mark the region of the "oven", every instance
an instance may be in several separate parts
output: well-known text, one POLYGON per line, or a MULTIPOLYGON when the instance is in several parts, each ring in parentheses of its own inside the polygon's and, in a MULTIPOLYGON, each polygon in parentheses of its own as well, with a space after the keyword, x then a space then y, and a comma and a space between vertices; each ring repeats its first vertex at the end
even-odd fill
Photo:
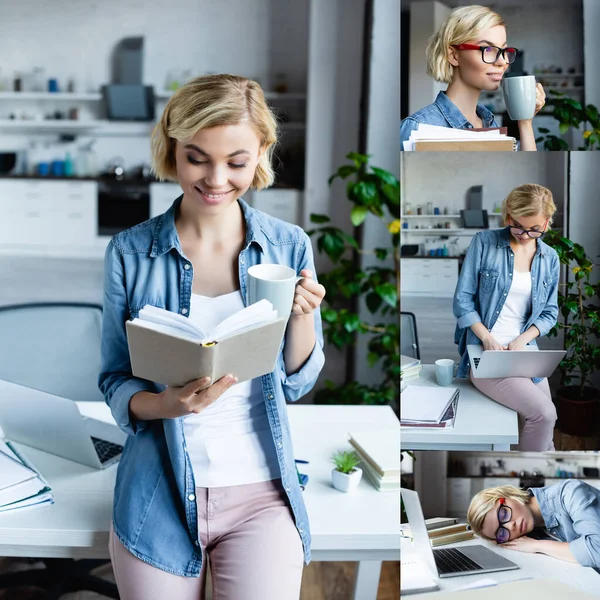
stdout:
POLYGON ((119 232, 149 219, 150 215, 150 193, 149 184, 141 181, 114 180, 108 181, 99 180, 98 185, 98 236, 112 236, 119 232))

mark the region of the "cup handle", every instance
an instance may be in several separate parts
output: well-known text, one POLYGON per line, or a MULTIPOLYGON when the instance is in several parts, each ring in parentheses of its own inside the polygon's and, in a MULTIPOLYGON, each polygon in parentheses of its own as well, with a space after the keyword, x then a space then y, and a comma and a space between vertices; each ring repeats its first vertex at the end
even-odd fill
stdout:
POLYGON ((295 280, 295 285, 296 285, 302 280, 306 278, 302 276, 297 276, 295 280))

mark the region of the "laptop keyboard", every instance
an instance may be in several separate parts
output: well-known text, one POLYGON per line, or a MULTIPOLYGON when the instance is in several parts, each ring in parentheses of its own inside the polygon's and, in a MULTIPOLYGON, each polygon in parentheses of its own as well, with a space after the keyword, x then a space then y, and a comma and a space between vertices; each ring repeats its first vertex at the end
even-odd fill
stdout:
POLYGON ((477 368, 481 359, 479 358, 473 358, 473 362, 476 369, 477 368))
POLYGON ((103 464, 108 461, 122 452, 123 446, 103 440, 96 438, 92 436, 91 438, 95 448, 100 461, 103 464))
POLYGON ((440 575, 443 574, 461 572, 482 570, 482 567, 473 561, 457 549, 453 548, 443 549, 434 550, 434 557, 440 575))

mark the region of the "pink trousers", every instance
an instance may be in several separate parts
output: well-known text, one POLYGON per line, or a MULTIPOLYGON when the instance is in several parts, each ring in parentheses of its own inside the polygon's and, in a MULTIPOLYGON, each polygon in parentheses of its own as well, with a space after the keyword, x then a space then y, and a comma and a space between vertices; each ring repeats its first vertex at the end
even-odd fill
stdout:
POLYGON ((554 450, 553 437, 554 426, 557 418, 556 408, 553 404, 548 380, 544 379, 535 385, 530 378, 513 377, 509 378, 473 378, 471 373, 471 380, 474 386, 484 394, 497 402, 514 410, 518 413, 522 424, 519 440, 518 451, 543 451, 554 450))
MULTIPOLYGON (((304 557, 302 544, 280 480, 236 486, 196 489, 199 535, 205 557, 209 557, 213 600, 299 600, 304 557)), ((132 554, 120 543, 111 526, 109 551, 121 600, 205 600, 206 560, 199 578, 176 576, 149 565, 132 554)))

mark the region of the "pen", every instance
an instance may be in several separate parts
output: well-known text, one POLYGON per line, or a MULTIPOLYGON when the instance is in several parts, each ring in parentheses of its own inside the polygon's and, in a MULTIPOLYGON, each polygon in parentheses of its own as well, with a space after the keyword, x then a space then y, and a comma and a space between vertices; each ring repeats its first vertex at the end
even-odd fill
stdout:
POLYGON ((309 461, 304 460, 300 459, 295 459, 296 464, 297 463, 304 464, 309 464, 309 461))

